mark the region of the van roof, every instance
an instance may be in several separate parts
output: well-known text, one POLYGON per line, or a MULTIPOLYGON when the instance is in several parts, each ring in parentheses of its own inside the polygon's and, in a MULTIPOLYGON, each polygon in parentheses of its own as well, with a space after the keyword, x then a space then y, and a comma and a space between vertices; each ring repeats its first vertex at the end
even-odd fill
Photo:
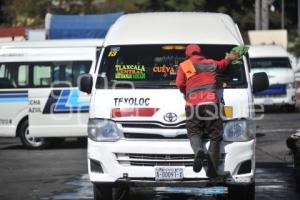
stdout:
POLYGON ((0 42, 0 49, 5 49, 24 48, 45 48, 68 47, 89 47, 103 46, 103 39, 70 39, 66 40, 54 40, 34 41, 22 41, 14 42, 16 41, 8 42, 0 42))
POLYGON ((287 51, 282 47, 278 45, 252 45, 254 46, 250 46, 249 50, 249 54, 250 58, 254 58, 271 57, 288 57, 289 55, 287 51))
POLYGON ((127 14, 120 17, 111 27, 105 39, 104 46, 113 45, 148 44, 188 44, 192 43, 203 44, 231 44, 238 45, 243 43, 243 41, 239 31, 236 25, 231 18, 227 14, 213 13, 189 12, 156 12, 152 13, 147 13, 127 14))

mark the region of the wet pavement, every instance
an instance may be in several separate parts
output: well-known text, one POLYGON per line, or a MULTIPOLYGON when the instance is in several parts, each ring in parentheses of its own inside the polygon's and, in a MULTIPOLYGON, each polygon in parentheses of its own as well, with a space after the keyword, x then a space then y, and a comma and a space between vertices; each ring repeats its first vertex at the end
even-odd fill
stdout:
MULTIPOLYGON (((0 139, 0 199, 6 200, 13 199, 31 199, 54 200, 78 200, 93 199, 92 185, 89 181, 87 173, 86 158, 86 147, 78 147, 76 143, 69 142, 62 144, 62 146, 51 149, 34 151, 29 151, 22 148, 17 139, 0 139)), ((284 199, 293 200, 300 200, 300 190, 295 183, 292 165, 292 158, 285 144, 285 141, 289 135, 300 128, 300 113, 268 113, 263 120, 257 122, 259 127, 257 137, 256 157, 257 162, 256 175, 256 200, 280 200, 284 199)), ((192 200, 202 200, 215 199, 215 197, 207 195, 203 195, 204 191, 197 188, 131 188, 132 199, 155 200, 181 199, 192 200)), ((223 188, 212 188, 216 192, 220 192, 223 188)))

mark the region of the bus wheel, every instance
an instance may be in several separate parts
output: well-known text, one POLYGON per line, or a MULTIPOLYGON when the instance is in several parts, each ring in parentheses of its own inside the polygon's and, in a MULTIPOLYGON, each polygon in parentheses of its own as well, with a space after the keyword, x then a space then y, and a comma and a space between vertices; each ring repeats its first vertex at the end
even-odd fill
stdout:
POLYGON ((29 130, 28 122, 26 119, 20 126, 19 131, 18 129, 18 134, 22 143, 26 148, 31 149, 40 149, 45 148, 49 145, 49 141, 45 138, 39 138, 31 136, 29 130))

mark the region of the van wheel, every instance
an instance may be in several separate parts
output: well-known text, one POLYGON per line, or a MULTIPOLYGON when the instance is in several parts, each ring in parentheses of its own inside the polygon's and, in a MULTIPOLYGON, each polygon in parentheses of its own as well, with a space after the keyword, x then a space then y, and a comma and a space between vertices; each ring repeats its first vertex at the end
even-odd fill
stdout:
POLYGON ((40 149, 45 148, 49 145, 49 141, 45 138, 39 138, 31 136, 29 131, 28 120, 26 120, 21 124, 19 129, 18 130, 18 134, 22 143, 26 148, 31 149, 40 149))
POLYGON ((228 190, 228 194, 229 200, 255 200, 255 183, 252 183, 248 185, 229 185, 228 190))
POLYGON ((112 185, 110 184, 95 184, 94 182, 93 186, 94 196, 94 200, 110 200, 114 199, 112 197, 112 185))

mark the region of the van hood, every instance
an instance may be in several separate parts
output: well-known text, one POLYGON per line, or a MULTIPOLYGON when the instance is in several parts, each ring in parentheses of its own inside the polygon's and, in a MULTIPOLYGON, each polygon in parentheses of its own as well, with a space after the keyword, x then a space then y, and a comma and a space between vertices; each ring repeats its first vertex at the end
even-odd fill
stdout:
POLYGON ((261 68, 259 69, 251 69, 251 75, 253 75, 255 73, 262 72, 266 72, 268 76, 270 85, 279 84, 285 84, 294 82, 295 78, 295 77, 294 73, 292 69, 282 68, 261 68))
MULTIPOLYGON (((175 125, 185 121, 186 120, 185 113, 185 99, 178 89, 137 89, 133 90, 123 89, 113 90, 109 89, 107 90, 96 90, 91 103, 90 116, 92 118, 97 118, 112 119, 116 121, 145 121, 158 122, 167 125, 175 125)), ((247 92, 247 89, 225 89, 224 94, 225 106, 232 106, 233 110, 233 114, 231 119, 236 118, 247 118, 250 116, 249 111, 249 100, 247 92)))

